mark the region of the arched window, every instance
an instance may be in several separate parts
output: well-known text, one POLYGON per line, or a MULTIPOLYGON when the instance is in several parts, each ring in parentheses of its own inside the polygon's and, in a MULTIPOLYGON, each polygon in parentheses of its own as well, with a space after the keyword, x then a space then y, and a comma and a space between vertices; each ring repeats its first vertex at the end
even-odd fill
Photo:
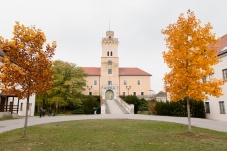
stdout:
POLYGON ((109 50, 107 53, 107 56, 109 56, 109 50))
POLYGON ((111 50, 110 56, 112 56, 113 55, 111 50))
POLYGON ((108 60, 108 65, 112 65, 112 61, 110 60, 108 60))

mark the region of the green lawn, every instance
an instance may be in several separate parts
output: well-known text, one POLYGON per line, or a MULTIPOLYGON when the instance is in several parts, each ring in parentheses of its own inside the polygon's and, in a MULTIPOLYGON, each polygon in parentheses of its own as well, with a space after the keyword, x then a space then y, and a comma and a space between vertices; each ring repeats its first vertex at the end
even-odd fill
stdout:
POLYGON ((40 125, 38 126, 28 127, 28 133, 27 138, 22 138, 22 129, 15 130, 0 134, 0 150, 3 151, 20 151, 24 150, 41 151, 49 150, 68 151, 113 151, 111 150, 120 151, 201 151, 227 151, 227 133, 224 133, 203 129, 193 127, 193 133, 187 133, 187 125, 176 124, 164 122, 139 120, 83 120, 81 121, 74 121, 55 123, 40 125))

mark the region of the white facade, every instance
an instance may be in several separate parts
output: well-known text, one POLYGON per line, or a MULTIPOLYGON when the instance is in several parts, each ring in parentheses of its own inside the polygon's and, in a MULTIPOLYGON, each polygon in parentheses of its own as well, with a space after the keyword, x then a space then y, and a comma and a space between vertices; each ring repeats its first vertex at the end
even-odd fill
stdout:
MULTIPOLYGON (((209 97, 209 100, 205 101, 204 100, 205 104, 206 118, 208 119, 224 121, 227 121, 227 116, 226 112, 227 106, 227 83, 225 82, 223 86, 223 93, 224 95, 218 98, 214 97, 209 97)), ((227 77, 225 76, 224 75, 224 70, 227 70, 227 48, 226 50, 222 50, 220 54, 219 52, 219 57, 222 61, 216 65, 214 67, 214 73, 213 77, 219 79, 223 79, 227 77)), ((227 46, 227 43, 226 44, 227 46)))
MULTIPOLYGON (((19 99, 18 114, 20 116, 25 116, 26 112, 26 107, 27 99, 21 99, 20 101, 19 99)), ((29 100, 29 105, 28 116, 34 116, 35 106, 35 95, 34 95, 30 97, 29 100)), ((18 105, 18 98, 16 97, 15 96, 13 101, 13 97, 9 97, 8 100, 8 105, 13 102, 13 105, 16 106, 18 105)), ((17 114, 17 111, 13 111, 14 114, 17 114)))
MULTIPOLYGON (((25 116, 26 112, 26 107, 27 99, 22 99, 18 100, 18 97, 14 97, 16 96, 12 94, 1 94, 3 92, 0 92, 0 109, 0 113, 7 112, 14 113, 12 114, 17 114, 19 116, 25 116)), ((28 116, 34 116, 35 108, 35 94, 29 98, 29 105, 28 116)), ((0 58, 4 57, 6 55, 0 48, 0 58)), ((0 63, 0 67, 2 65, 1 61, 0 63)))

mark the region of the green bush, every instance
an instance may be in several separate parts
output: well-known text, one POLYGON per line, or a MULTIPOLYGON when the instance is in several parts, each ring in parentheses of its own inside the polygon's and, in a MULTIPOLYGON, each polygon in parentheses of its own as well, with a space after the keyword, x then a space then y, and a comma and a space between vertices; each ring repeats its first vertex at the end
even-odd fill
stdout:
POLYGON ((84 110, 80 108, 78 109, 76 109, 72 111, 72 114, 84 114, 84 110))
POLYGON ((144 99, 140 99, 136 96, 132 95, 127 95, 129 96, 120 96, 121 98, 122 99, 129 104, 134 104, 134 114, 137 114, 139 110, 140 111, 147 111, 148 109, 148 102, 144 99))
POLYGON ((96 111, 96 113, 100 113, 101 112, 96 110, 99 109, 100 111, 100 103, 99 96, 85 96, 82 101, 82 108, 85 114, 94 114, 95 109, 96 111))
MULTIPOLYGON (((185 99, 174 102, 156 102, 154 109, 155 109, 157 115, 175 116, 187 117, 187 100, 185 99)), ((205 112, 204 105, 203 101, 198 101, 190 99, 189 101, 190 105, 191 118, 192 117, 204 118, 205 116, 205 112)))

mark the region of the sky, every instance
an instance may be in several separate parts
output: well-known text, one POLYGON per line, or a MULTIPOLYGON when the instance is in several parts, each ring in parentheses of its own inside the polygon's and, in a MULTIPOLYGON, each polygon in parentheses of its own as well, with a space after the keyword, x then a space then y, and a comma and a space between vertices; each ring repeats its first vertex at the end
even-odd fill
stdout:
POLYGON ((169 24, 175 23, 181 13, 186 14, 188 9, 194 11, 196 18, 201 20, 202 24, 207 24, 209 21, 213 27, 212 33, 216 33, 217 38, 227 34, 227 21, 226 17, 227 11, 227 0, 137 0, 5 0, 1 2, 0 17, 0 36, 10 39, 12 36, 13 27, 17 21, 26 26, 31 26, 35 25, 35 27, 42 30, 45 34, 47 39, 47 44, 57 40, 57 48, 55 53, 54 60, 58 59, 69 62, 81 67, 100 67, 101 63, 101 51, 102 53, 101 41, 109 29, 114 32, 115 36, 120 42, 118 47, 119 63, 119 67, 137 67, 151 74, 151 90, 158 92, 164 90, 163 85, 163 79, 164 75, 168 70, 167 65, 163 62, 162 52, 167 50, 165 46, 164 35, 161 34, 161 30, 166 28, 169 24))

